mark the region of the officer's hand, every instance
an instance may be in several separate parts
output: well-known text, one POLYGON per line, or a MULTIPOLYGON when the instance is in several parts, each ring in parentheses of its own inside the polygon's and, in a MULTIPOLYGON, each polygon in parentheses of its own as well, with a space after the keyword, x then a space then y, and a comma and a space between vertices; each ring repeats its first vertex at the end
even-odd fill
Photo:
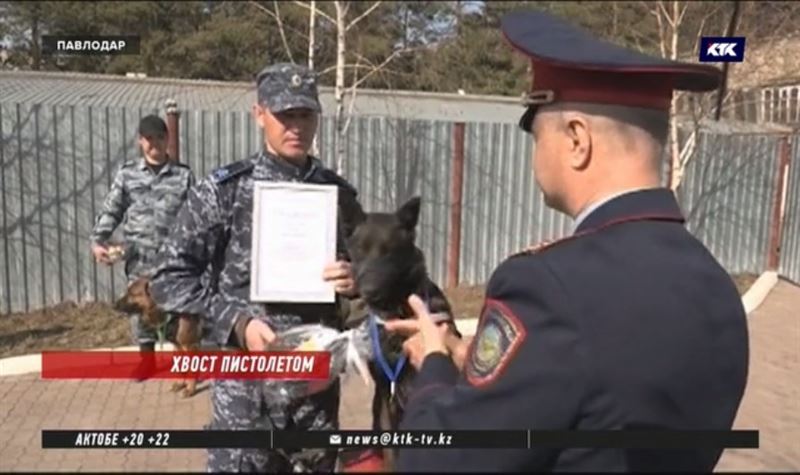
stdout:
POLYGON ((326 265, 323 271, 323 279, 327 282, 333 282, 335 291, 340 294, 349 297, 357 296, 357 291, 351 265, 349 262, 342 260, 326 265))
POLYGON ((402 346, 404 352, 408 357, 408 362, 417 370, 419 370, 427 354, 424 341, 421 333, 416 333, 405 341, 402 346))
POLYGON ((97 262, 105 264, 110 265, 112 262, 108 254, 108 249, 104 246, 100 244, 92 244, 92 253, 94 257, 97 262))
POLYGON ((451 355, 451 357, 456 367, 460 370, 462 370, 468 354, 469 346, 473 337, 459 338, 452 333, 448 333, 446 339, 446 343, 451 355))
POLYGON ((245 328, 245 342, 248 351, 266 351, 268 345, 275 341, 276 335, 268 325, 262 321, 255 318, 252 318, 247 324, 245 328))
POLYGON ((413 295, 408 298, 408 303, 415 315, 416 319, 394 320, 385 322, 385 329, 390 332, 394 332, 411 336, 403 345, 404 351, 408 354, 410 363, 418 370, 427 355, 436 353, 450 354, 447 343, 449 330, 446 324, 437 324, 431 316, 424 302, 417 295, 413 295))

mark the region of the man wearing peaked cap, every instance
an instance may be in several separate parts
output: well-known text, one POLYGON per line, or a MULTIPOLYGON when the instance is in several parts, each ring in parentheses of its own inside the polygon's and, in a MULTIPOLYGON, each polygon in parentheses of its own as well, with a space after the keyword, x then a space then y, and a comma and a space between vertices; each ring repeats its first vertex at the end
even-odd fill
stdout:
MULTIPOLYGON (((209 346, 261 352, 275 341, 277 334, 307 322, 337 328, 342 328, 341 302, 357 294, 345 247, 346 239, 364 212, 357 198, 357 191, 345 180, 309 153, 321 111, 314 72, 300 65, 280 63, 265 67, 256 77, 257 100, 253 107, 253 118, 263 131, 263 148, 258 152, 215 170, 190 192, 186 204, 178 215, 172 233, 162 248, 162 260, 149 285, 154 301, 165 311, 203 315, 207 329, 205 343, 209 346), (264 304, 250 300, 250 274, 254 184, 259 181, 294 182, 335 185, 339 189, 337 250, 343 258, 328 265, 321 278, 331 282, 337 293, 336 304, 272 303, 264 304)), ((285 404, 256 380, 218 380, 211 383, 211 430, 241 430, 288 429, 304 431, 338 429, 340 388, 338 381, 319 393, 285 404)), ((285 472, 300 471, 329 472, 334 470, 338 454, 336 449, 312 448, 295 450, 242 448, 213 448, 208 451, 208 472, 285 472)))
POLYGON ((711 91, 720 84, 718 69, 651 57, 601 41, 553 16, 535 12, 516 12, 503 19, 502 30, 510 45, 531 59, 534 78, 519 125, 534 136, 536 144, 532 160, 537 182, 549 206, 576 218, 574 235, 520 252, 502 262, 488 281, 484 306, 474 338, 466 349, 447 337, 430 319, 417 297, 409 299, 417 315, 416 321, 387 323, 388 330, 410 335, 405 347, 419 373, 401 425, 402 430, 534 430, 531 450, 511 449, 400 450, 399 471, 509 471, 532 470, 585 471, 712 471, 723 449, 710 447, 675 450, 536 447, 535 430, 730 430, 746 386, 749 353, 746 316, 734 283, 708 250, 685 229, 683 216, 671 190, 660 187, 660 168, 669 120, 669 104, 674 90, 711 91))
POLYGON ((277 114, 293 109, 303 109, 319 113, 321 108, 318 98, 315 74, 308 68, 298 65, 287 63, 280 63, 264 68, 256 77, 257 93, 261 103, 272 113, 277 114))

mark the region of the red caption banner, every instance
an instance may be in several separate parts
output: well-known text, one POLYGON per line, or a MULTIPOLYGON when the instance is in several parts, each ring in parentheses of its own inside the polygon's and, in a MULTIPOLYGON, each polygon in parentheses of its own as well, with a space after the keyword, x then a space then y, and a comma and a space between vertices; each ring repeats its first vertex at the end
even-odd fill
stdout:
POLYGON ((328 380, 330 370, 330 352, 293 351, 279 352, 233 352, 229 351, 207 352, 167 352, 141 353, 137 351, 47 351, 42 353, 42 379, 137 379, 145 377, 151 379, 261 379, 284 380, 328 380))

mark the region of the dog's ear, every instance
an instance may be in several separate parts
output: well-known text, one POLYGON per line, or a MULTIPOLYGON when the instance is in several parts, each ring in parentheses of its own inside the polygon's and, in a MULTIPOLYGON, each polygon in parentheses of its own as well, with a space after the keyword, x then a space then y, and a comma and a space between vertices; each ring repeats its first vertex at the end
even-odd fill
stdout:
POLYGON ((345 236, 351 236, 355 229, 367 219, 367 215, 360 204, 356 200, 349 197, 349 195, 344 195, 340 194, 340 199, 339 203, 340 211, 340 216, 341 222, 344 227, 345 236))
POLYGON ((409 230, 413 230, 417 225, 420 211, 421 201, 421 197, 417 196, 410 199, 397 210, 396 215, 399 220, 404 227, 409 230))
POLYGON ((368 215, 364 211, 360 206, 355 206, 351 213, 352 218, 351 219, 351 229, 355 230, 354 229, 366 221, 368 215))

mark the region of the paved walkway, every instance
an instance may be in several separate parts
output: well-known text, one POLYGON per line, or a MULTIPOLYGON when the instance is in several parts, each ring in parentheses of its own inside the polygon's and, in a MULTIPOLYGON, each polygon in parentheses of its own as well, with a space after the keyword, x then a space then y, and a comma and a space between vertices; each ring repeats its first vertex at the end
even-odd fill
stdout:
POLYGON ((736 429, 760 430, 760 449, 738 449, 725 451, 716 471, 800 471, 800 288, 780 280, 763 304, 749 316, 751 354, 748 386, 735 425, 736 429))
MULTIPOLYGON (((41 449, 41 429, 140 429, 145 430, 168 429, 201 429, 210 419, 210 402, 207 389, 189 399, 184 399, 169 391, 172 381, 150 381, 143 383, 112 381, 42 381, 37 374, 0 378, 0 472, 19 471, 100 471, 123 472, 162 471, 190 472, 205 471, 206 451, 201 449, 147 450, 111 450, 41 449)), ((364 416, 364 408, 369 408, 372 387, 366 387, 361 379, 349 378, 346 382, 340 414, 343 429, 368 429, 369 418, 364 416)))
MULTIPOLYGON (((207 390, 186 401, 169 391, 170 381, 153 381, 142 383, 110 381, 41 381, 38 374, 0 378, 0 472, 17 471, 203 471, 205 467, 205 450, 41 450, 40 429, 202 429, 209 419, 209 400, 207 390)), ((725 452, 717 471, 800 471, 800 321, 800 288, 780 281, 766 301, 750 318, 752 359, 749 386, 736 424, 737 428, 758 429, 761 433, 761 448, 757 450, 733 450, 725 452)), ((345 381, 341 418, 344 429, 368 429, 369 389, 358 378, 345 381)))

